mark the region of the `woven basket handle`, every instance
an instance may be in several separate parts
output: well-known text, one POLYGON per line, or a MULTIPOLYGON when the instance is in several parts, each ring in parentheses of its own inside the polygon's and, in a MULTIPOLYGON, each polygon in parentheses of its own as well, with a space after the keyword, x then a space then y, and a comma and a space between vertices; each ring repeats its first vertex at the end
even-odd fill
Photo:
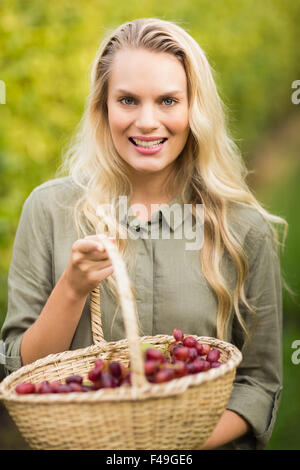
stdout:
MULTIPOLYGON (((128 342, 130 362, 132 387, 141 387, 147 384, 144 372, 144 362, 140 345, 140 339, 138 331, 135 304, 130 286, 130 281, 127 272, 126 266, 118 250, 116 245, 107 238, 102 238, 102 242, 112 263, 116 279, 118 293, 120 298, 121 307, 126 335, 128 342)), ((101 343, 105 342, 103 334, 100 307, 100 285, 90 293, 91 301, 91 319, 93 336, 95 343, 101 343)))
POLYGON ((100 344, 105 342, 102 326, 102 322, 100 306, 100 284, 94 290, 90 292, 90 306, 91 320, 91 324, 93 340, 95 344, 100 344))

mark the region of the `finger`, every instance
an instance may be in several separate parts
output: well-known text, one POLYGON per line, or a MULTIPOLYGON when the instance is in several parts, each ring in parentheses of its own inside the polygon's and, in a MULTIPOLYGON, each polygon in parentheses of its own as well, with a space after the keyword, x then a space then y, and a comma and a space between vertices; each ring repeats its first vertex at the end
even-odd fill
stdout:
POLYGON ((116 238, 114 237, 108 237, 107 235, 103 234, 96 234, 98 235, 94 235, 86 236, 85 239, 91 240, 99 243, 100 249, 100 251, 104 251, 100 248, 104 248, 105 249, 104 245, 102 242, 103 239, 107 239, 114 243, 116 242, 116 238))
POLYGON ((84 256, 86 260, 87 259, 93 261, 105 261, 109 259, 111 259, 110 258, 106 250, 102 251, 95 249, 88 253, 87 252, 84 256))
POLYGON ((104 246, 101 242, 94 240, 96 241, 90 240, 82 239, 76 241, 73 246, 73 250, 77 250, 81 252, 83 254, 88 254, 94 251, 102 252, 106 251, 104 246))
POLYGON ((114 268, 111 266, 105 268, 100 271, 96 271, 92 274, 90 275, 90 279, 95 281, 96 282, 100 282, 106 278, 114 272, 114 268))
POLYGON ((85 252, 80 252, 81 259, 87 260, 95 262, 105 261, 109 259, 110 259, 110 257, 107 251, 104 247, 99 249, 99 245, 95 245, 95 247, 89 251, 85 252))
POLYGON ((101 271, 101 280, 103 280, 109 276, 109 275, 113 274, 114 270, 115 269, 111 266, 110 266, 106 268, 101 271))
POLYGON ((105 259, 107 260, 94 261, 96 260, 86 260, 84 264, 84 267, 91 272, 97 272, 103 269, 105 269, 113 265, 110 259, 105 259))
POLYGON ((109 259, 101 261, 94 265, 97 266, 99 267, 97 268, 102 270, 112 266, 112 261, 109 259))
POLYGON ((115 241, 116 238, 111 236, 107 236, 106 234, 99 234, 95 235, 89 235, 84 237, 84 239, 91 240, 100 241, 104 239, 109 239, 111 241, 115 241))

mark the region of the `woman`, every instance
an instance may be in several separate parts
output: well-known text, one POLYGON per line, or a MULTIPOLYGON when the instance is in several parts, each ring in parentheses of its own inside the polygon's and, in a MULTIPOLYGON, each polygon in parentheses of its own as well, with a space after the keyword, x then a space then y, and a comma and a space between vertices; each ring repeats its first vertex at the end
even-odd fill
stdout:
POLYGON ((15 241, 9 276, 9 306, 3 330, 7 359, 6 366, 8 372, 48 354, 87 346, 92 343, 89 310, 89 292, 100 283, 104 336, 107 341, 119 340, 125 335, 116 297, 115 282, 111 263, 97 234, 116 235, 115 240, 128 263, 128 269, 134 289, 142 335, 171 334, 175 326, 185 333, 218 337, 236 344, 243 351, 243 361, 238 369, 233 391, 226 410, 203 449, 227 448, 242 449, 265 448, 272 432, 282 389, 281 348, 282 309, 280 265, 277 250, 279 243, 272 223, 286 223, 283 219, 270 214, 259 204, 245 182, 247 171, 235 145, 227 133, 222 105, 205 54, 187 32, 174 23, 151 18, 131 21, 120 26, 103 41, 94 62, 90 95, 78 134, 68 151, 62 169, 68 169, 69 176, 52 180, 36 188, 25 202, 15 241), (186 250, 186 236, 176 236, 184 221, 175 217, 183 204, 193 204, 193 216, 197 220, 196 204, 202 204, 204 209, 204 241, 200 249, 186 250), (131 209, 140 233, 149 235, 150 226, 169 231, 169 239, 128 236, 132 231, 128 215, 120 219, 119 196, 127 196, 131 208, 143 207, 143 213, 131 209), (101 225, 98 206, 106 209, 106 226, 101 225), (173 210, 174 220, 166 212, 173 210), (159 210, 151 210, 154 203, 159 210))

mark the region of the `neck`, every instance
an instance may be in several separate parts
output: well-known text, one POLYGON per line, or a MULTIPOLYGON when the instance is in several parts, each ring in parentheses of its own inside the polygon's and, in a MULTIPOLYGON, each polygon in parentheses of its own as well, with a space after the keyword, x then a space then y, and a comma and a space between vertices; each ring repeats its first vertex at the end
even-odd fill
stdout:
POLYGON ((130 178, 132 186, 132 201, 136 202, 151 203, 167 203, 172 200, 175 196, 170 189, 168 183, 172 179, 173 168, 171 171, 165 172, 146 174, 141 174, 141 173, 133 175, 130 178))

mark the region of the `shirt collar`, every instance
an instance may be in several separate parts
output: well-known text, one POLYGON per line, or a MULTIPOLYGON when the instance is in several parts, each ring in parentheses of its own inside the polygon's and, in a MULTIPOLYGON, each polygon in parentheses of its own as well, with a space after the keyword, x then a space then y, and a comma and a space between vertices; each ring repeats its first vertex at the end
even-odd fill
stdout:
POLYGON ((182 225, 185 216, 184 211, 184 206, 180 197, 175 197, 169 204, 165 204, 161 206, 160 211, 162 213, 162 217, 164 221, 170 229, 174 232, 178 227, 182 225))
MULTIPOLYGON (((184 212, 184 205, 181 198, 178 196, 171 201, 167 204, 164 204, 157 210, 152 214, 151 224, 159 224, 160 217, 164 222, 171 230, 173 232, 182 225, 184 220, 188 217, 188 211, 184 212)), ((130 222, 134 221, 134 226, 148 227, 149 223, 147 222, 138 224, 138 218, 132 216, 130 222)), ((128 226, 128 214, 125 214, 121 221, 123 225, 128 226)))

